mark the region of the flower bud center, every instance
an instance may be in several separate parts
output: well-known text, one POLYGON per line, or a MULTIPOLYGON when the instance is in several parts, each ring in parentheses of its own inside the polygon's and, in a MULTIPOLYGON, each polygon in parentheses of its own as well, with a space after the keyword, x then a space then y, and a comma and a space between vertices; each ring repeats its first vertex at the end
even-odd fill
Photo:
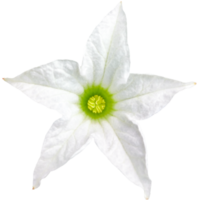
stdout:
POLYGON ((92 111, 92 112, 96 114, 97 113, 102 113, 102 112, 105 108, 105 103, 106 103, 104 99, 100 96, 99 95, 95 95, 91 97, 90 97, 87 103, 88 109, 92 111))

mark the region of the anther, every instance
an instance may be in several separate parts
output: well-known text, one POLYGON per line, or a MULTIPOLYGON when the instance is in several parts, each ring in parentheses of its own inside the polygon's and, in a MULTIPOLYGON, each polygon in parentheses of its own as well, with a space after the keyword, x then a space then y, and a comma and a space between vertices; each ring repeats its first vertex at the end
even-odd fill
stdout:
POLYGON ((105 108, 106 104, 105 106, 106 103, 104 99, 100 96, 99 95, 95 95, 91 97, 90 98, 87 103, 88 107, 88 109, 92 111, 92 112, 96 114, 98 113, 102 113, 102 112, 105 108))

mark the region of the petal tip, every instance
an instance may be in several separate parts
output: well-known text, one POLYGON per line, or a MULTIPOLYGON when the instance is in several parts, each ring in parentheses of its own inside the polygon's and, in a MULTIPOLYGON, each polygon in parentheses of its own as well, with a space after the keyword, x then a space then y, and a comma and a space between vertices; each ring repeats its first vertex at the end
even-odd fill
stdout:
POLYGON ((199 82, 194 82, 194 85, 198 86, 199 84, 199 82))
POLYGON ((30 190, 35 190, 34 187, 30 187, 30 190))
POLYGON ((5 81, 5 78, 3 78, 1 79, 5 81))

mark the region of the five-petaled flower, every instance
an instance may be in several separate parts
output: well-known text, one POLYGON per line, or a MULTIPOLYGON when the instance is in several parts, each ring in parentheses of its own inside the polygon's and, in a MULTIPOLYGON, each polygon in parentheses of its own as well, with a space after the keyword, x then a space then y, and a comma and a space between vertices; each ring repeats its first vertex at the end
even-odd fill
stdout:
POLYGON ((176 93, 190 86, 194 85, 194 83, 184 83, 152 75, 129 74, 130 63, 129 56, 129 50, 127 41, 126 18, 120 3, 114 10, 110 12, 96 28, 88 39, 82 65, 80 67, 76 62, 69 60, 58 60, 42 66, 30 70, 12 79, 7 78, 3 79, 20 90, 35 101, 44 105, 61 113, 62 117, 56 121, 54 123, 48 132, 44 141, 41 154, 34 171, 33 186, 35 188, 39 187, 41 180, 47 176, 50 172, 62 166, 70 159, 82 150, 92 137, 99 148, 116 167, 131 181, 144 189, 145 197, 149 199, 151 184, 146 167, 145 152, 145 146, 136 121, 148 118, 162 109, 171 99, 176 93))

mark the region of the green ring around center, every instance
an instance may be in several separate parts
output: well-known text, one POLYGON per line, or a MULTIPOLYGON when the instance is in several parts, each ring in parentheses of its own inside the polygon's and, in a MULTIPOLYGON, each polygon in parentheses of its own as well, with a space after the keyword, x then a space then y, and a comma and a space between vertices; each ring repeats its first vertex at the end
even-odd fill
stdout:
POLYGON ((80 96, 80 106, 82 110, 86 115, 92 119, 96 120, 101 118, 105 118, 112 114, 112 113, 114 110, 115 101, 114 101, 112 96, 113 96, 108 90, 103 88, 104 87, 98 86, 89 86, 85 88, 83 93, 80 96), (105 109, 103 109, 101 113, 95 113, 91 111, 88 107, 88 101, 92 96, 96 96, 95 95, 101 96, 105 101, 105 105, 106 103, 105 109))

